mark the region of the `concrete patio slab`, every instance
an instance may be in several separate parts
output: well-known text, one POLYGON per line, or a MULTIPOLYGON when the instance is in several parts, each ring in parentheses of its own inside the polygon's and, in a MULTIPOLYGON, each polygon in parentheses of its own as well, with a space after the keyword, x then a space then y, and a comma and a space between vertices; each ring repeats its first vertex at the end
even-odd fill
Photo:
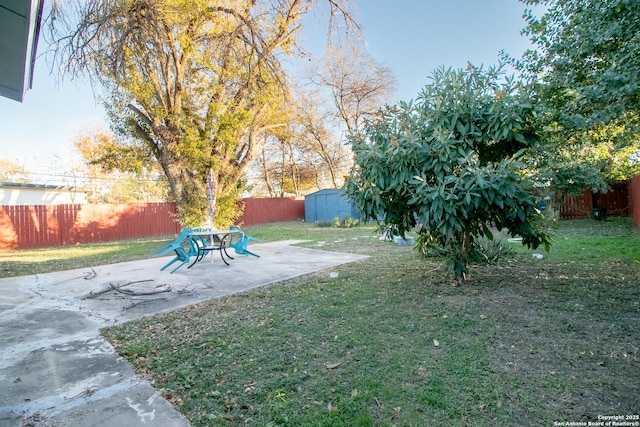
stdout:
POLYGON ((157 258, 46 274, 0 279, 0 426, 189 426, 188 422, 153 387, 148 381, 135 375, 132 369, 98 333, 101 328, 267 285, 366 258, 360 255, 331 252, 292 246, 300 241, 282 241, 250 246, 261 258, 237 255, 227 267, 216 252, 190 268, 183 267, 173 274, 159 271, 171 258, 157 258))

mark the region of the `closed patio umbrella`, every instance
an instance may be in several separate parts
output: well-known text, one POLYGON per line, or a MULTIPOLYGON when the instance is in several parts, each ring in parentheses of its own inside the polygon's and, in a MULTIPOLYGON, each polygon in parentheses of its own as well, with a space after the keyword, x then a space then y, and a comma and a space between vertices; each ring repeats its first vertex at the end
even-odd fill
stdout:
POLYGON ((206 179, 207 198, 209 207, 208 213, 209 213, 211 226, 213 229, 213 218, 216 211, 215 207, 216 201, 216 181, 212 169, 210 168, 209 172, 206 179))

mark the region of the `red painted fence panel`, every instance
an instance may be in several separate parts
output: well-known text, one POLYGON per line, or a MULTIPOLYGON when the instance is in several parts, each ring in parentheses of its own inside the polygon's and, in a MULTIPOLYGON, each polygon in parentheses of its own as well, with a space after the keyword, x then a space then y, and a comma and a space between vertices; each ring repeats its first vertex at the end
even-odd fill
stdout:
POLYGON ((175 215, 175 203, 150 203, 149 204, 71 205, 2 206, 0 210, 0 250, 36 248, 94 242, 104 242, 137 238, 175 235, 181 228, 173 219, 175 215))
MULTIPOLYGON (((179 233, 181 226, 174 220, 176 212, 175 203, 150 203, 146 204, 74 205, 0 206, 0 250, 39 248, 97 242, 103 242, 150 237, 172 236, 179 233)), ((304 217, 304 199, 278 198, 276 199, 243 199, 245 213, 236 223, 243 225, 254 225, 266 223, 297 220, 304 217)))
POLYGON ((240 203, 244 204, 244 213, 238 220, 238 224, 247 226, 267 223, 287 221, 294 221, 304 219, 305 215, 304 208, 304 198, 246 198, 240 203))

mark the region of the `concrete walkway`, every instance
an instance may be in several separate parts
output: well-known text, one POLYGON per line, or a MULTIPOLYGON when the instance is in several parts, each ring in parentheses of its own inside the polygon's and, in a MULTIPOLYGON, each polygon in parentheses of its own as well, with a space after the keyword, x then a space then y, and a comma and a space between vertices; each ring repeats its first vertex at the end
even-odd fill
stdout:
POLYGON ((189 426, 189 422, 176 411, 146 380, 135 375, 130 365, 116 354, 112 346, 99 335, 100 328, 266 285, 318 271, 326 270, 341 264, 365 258, 359 255, 330 252, 292 246, 297 241, 281 241, 250 246, 261 258, 236 256, 229 267, 223 264, 217 253, 188 269, 184 267, 173 274, 158 271, 171 258, 160 258, 39 275, 0 279, 0 426, 118 426, 189 426), (148 295, 130 295, 126 291, 154 293, 148 295))

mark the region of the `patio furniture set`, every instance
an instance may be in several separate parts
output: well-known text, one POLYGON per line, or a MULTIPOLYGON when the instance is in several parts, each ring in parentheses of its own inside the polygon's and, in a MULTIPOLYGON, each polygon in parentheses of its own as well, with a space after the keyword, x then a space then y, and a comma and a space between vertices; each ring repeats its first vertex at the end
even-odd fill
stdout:
POLYGON ((218 251, 222 260, 226 265, 230 265, 228 261, 234 259, 228 252, 228 249, 233 248, 236 254, 260 257, 247 249, 249 242, 261 240, 246 235, 239 227, 233 226, 226 230, 220 230, 213 228, 184 228, 175 240, 153 252, 155 254, 161 256, 174 252, 176 256, 161 268, 161 272, 178 261, 180 263, 170 272, 173 273, 185 265, 189 264, 187 268, 190 268, 198 262, 204 259, 208 253, 211 253, 211 262, 213 262, 213 252, 218 251))

